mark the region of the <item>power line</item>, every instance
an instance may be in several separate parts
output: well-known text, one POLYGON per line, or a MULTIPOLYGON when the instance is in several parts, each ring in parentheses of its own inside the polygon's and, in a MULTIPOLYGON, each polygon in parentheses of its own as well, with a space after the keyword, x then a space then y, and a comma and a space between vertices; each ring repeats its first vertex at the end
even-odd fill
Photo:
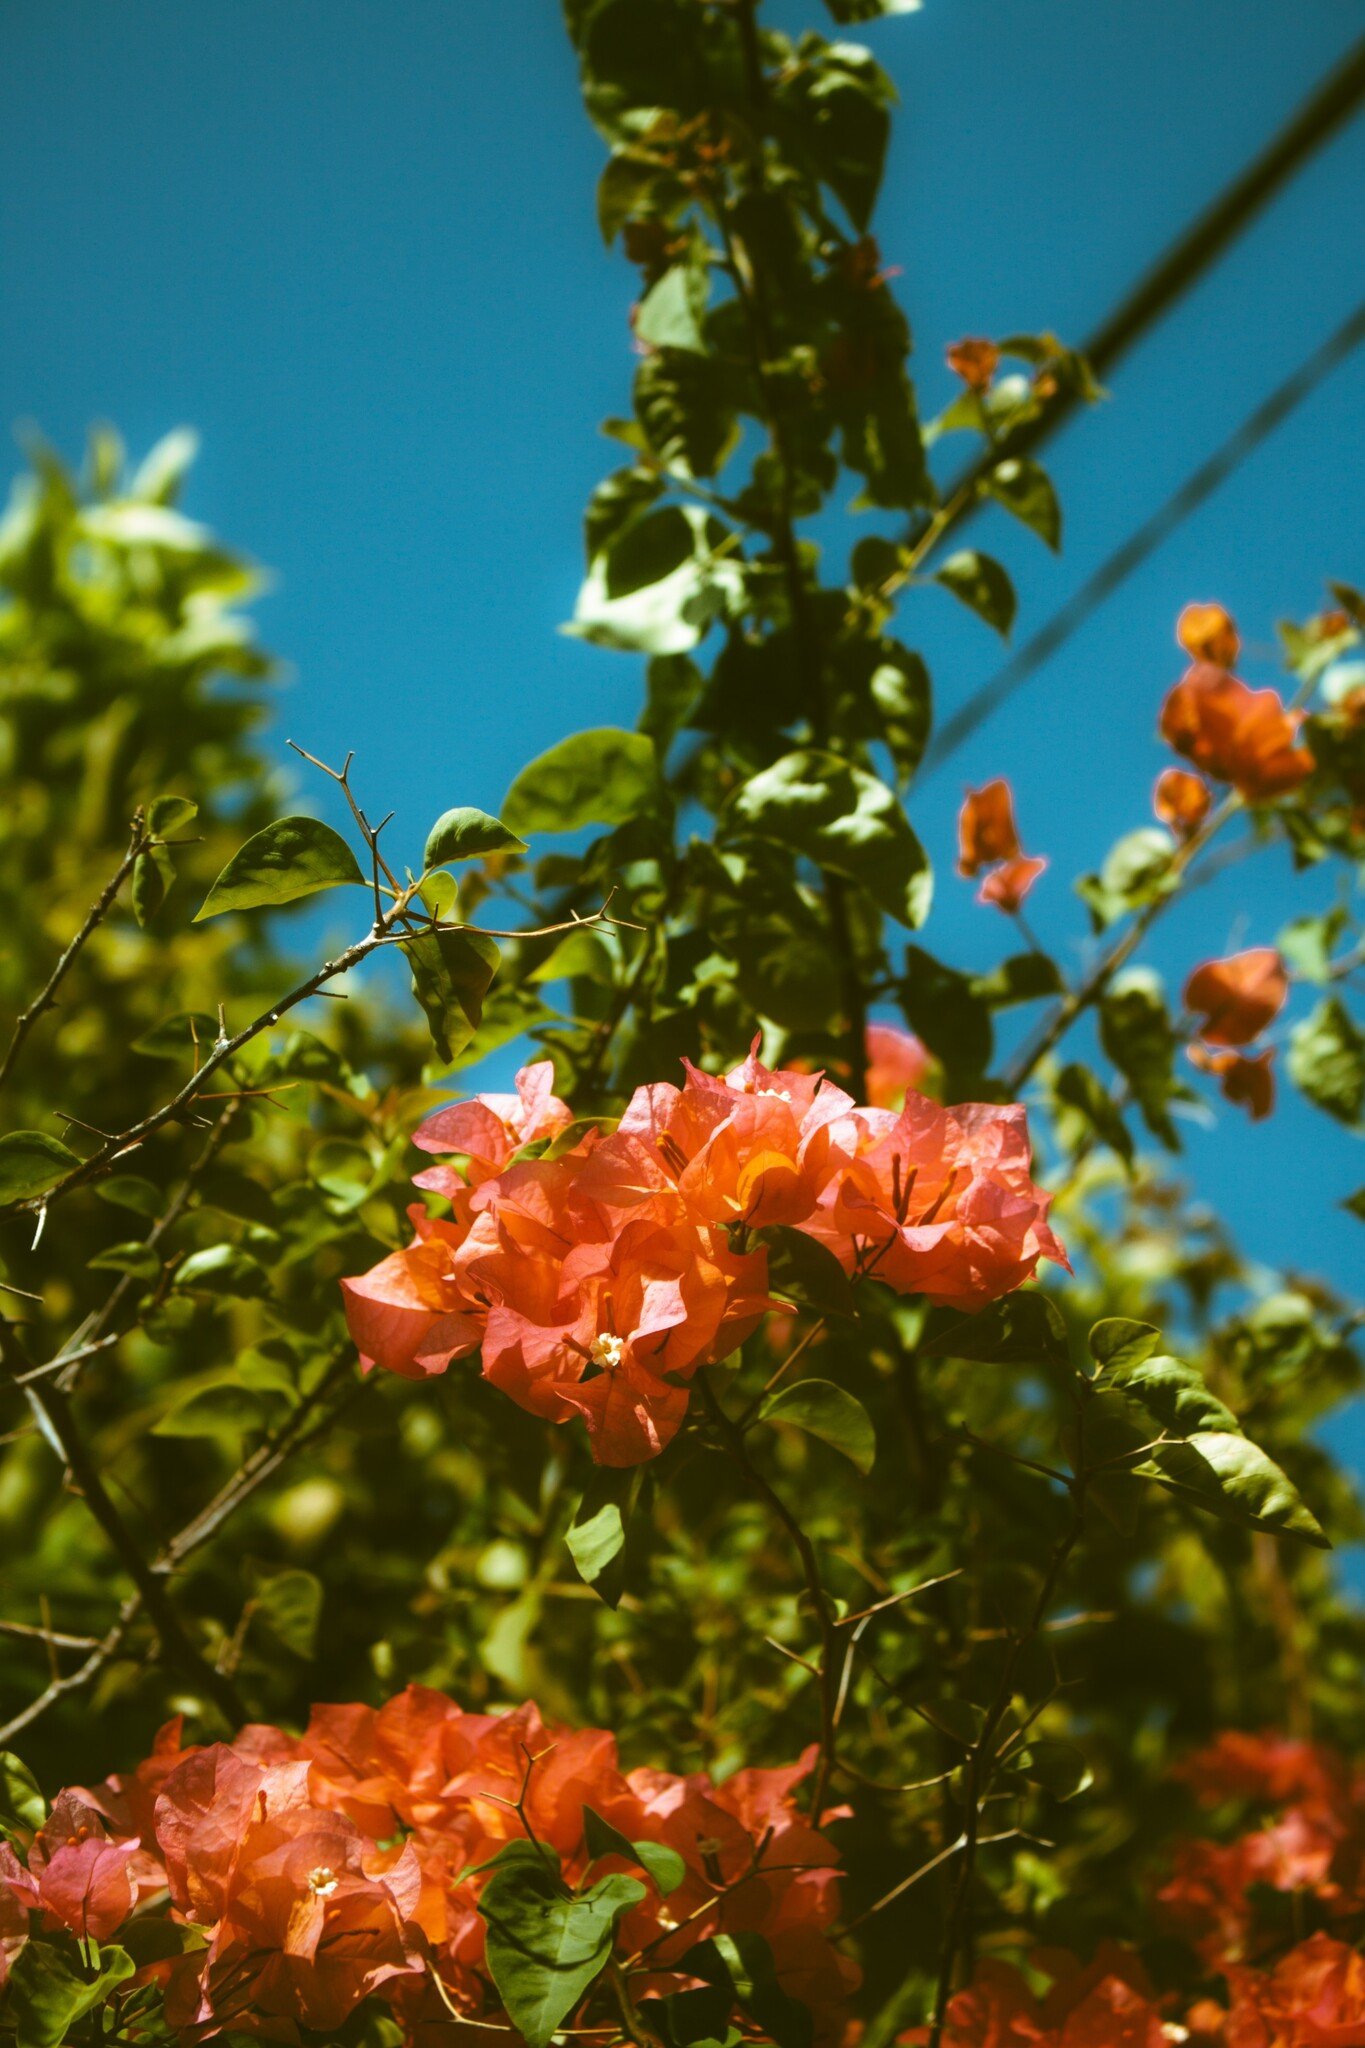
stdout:
MULTIPOLYGON (((1104 378, 1133 344, 1197 281, 1292 175, 1348 120, 1365 100, 1365 41, 1362 37, 1328 75, 1299 110, 1236 179, 1182 232, 1080 348, 1098 378, 1104 378)), ((944 491, 945 504, 958 493, 966 493, 960 520, 978 507, 975 487, 1003 457, 1024 454, 1052 435, 1083 402, 1075 391, 1062 391, 1041 415, 1017 428, 975 461, 944 491)))
POLYGON ((1124 543, 1113 552, 1072 596, 985 685, 976 691, 944 722, 927 751, 921 778, 935 771, 1001 704, 1025 684, 1136 569, 1160 546, 1365 338, 1365 305, 1363 301, 1344 323, 1258 405, 1237 428, 1124 543))

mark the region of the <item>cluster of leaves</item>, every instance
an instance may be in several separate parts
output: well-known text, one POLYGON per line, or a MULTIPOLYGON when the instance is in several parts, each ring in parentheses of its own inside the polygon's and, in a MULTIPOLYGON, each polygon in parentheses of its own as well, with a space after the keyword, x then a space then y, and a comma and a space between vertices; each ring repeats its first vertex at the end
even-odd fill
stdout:
MULTIPOLYGON (((1061 528, 1051 483, 1011 439, 1088 375, 1050 335, 957 349, 963 395, 922 425, 908 375, 909 335, 869 229, 894 95, 872 56, 844 41, 768 30, 750 0, 574 0, 567 11, 590 112, 608 144, 599 218, 640 270, 633 411, 607 428, 628 456, 590 503, 577 632, 646 662, 639 729, 576 732, 516 776, 497 819, 457 806, 394 860, 340 768, 325 785, 339 826, 294 814, 257 738, 268 671, 243 615, 253 575, 175 507, 189 444, 175 436, 128 478, 114 437, 98 433, 81 480, 40 450, 0 532, 0 719, 7 801, 0 1004, 20 1024, 3 1064, 0 1537, 6 1554, 0 1725, 42 1783, 86 1783, 140 1755, 168 1711, 209 1740, 248 1720, 301 1728, 315 1700, 377 1700, 416 1680, 490 1712, 533 1696, 559 1721, 613 1730, 626 1763, 727 1778, 820 1741, 845 1876, 844 1952, 860 1962, 868 2048, 915 2020, 937 2024, 968 1952, 1036 1936, 1086 1954, 1109 1932, 1150 1928, 1143 1870, 1168 1824, 1170 1756, 1223 1725, 1312 1724, 1348 1754, 1362 1754, 1361 1625, 1321 1546, 1365 1535, 1353 1492, 1316 1431, 1360 1383, 1349 1310, 1303 1276, 1250 1275, 1209 1217, 1140 1152, 1133 1115, 1167 1149, 1188 1103, 1174 1054, 1191 1027, 1135 951, 1223 831, 1347 873, 1362 833, 1360 598, 1337 585, 1331 610, 1285 636, 1301 696, 1304 772, 1275 795, 1231 792, 1189 836, 1145 824, 1080 885, 1098 951, 1076 983, 1024 936, 991 974, 964 974, 922 946, 932 872, 907 808, 932 721, 928 670, 892 626, 943 589, 1005 632, 1015 609, 1006 567, 955 536, 986 499, 1054 546, 1061 528), (411 1133, 479 1061, 530 1038, 581 1122, 607 1130, 637 1088, 737 1064, 757 1031, 769 1066, 821 1070, 868 1101, 869 1023, 893 1013, 920 1041, 919 1086, 945 1102, 1028 1100, 1075 1278, 967 1319, 863 1277, 853 1305, 825 1271, 782 1272, 799 1320, 769 1318, 720 1369, 664 1454, 627 1475, 596 1473, 579 1430, 549 1431, 466 1365, 419 1382, 357 1374, 338 1285, 409 1242, 411 1133), (282 909, 319 894, 350 918, 319 964, 291 959, 282 909), (405 952, 417 1001, 398 1013, 349 989, 351 970, 390 945, 405 952), (827 571, 809 524, 852 475, 860 527, 847 561, 827 571), (969 481, 941 488, 934 451, 968 437, 969 481), (1078 1056, 1067 1034, 1095 1019, 1099 1049, 1078 1056)), ((1345 899, 1278 935, 1282 960, 1319 994, 1290 1032, 1289 1074, 1328 1115, 1358 1126, 1365 1103, 1365 1036, 1349 1008, 1362 927, 1345 899)), ((66 1973, 73 2001, 24 2040, 95 2037, 113 1981, 91 1944, 66 1973)), ((789 2018, 740 1951, 742 2031, 786 2045, 789 2018)), ((714 2001, 680 2009, 668 2048, 717 2037, 714 2001)), ((393 2039, 359 2015, 336 2038, 393 2039)), ((900 9, 842 0, 839 22, 900 9)), ((535 1876, 556 1929, 564 1897, 535 1876)))

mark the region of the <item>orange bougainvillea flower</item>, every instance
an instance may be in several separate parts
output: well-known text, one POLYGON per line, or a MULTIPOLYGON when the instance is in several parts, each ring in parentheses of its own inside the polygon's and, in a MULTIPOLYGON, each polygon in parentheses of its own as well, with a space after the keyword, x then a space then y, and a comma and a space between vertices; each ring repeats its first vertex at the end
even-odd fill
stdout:
POLYGON ((1365 1959, 1358 1950, 1319 1931, 1292 1949, 1268 1973, 1233 1967, 1227 1972, 1232 2004, 1223 2030, 1227 2048, 1357 2048, 1365 2039, 1365 1959))
POLYGON ((1288 978, 1278 952, 1272 947, 1258 947, 1198 966, 1186 982, 1183 999, 1187 1009, 1204 1018, 1198 1035, 1210 1045, 1240 1047, 1249 1044, 1279 1013, 1288 997, 1288 978))
MULTIPOLYGON (((472 1187, 500 1172, 519 1149, 535 1141, 556 1136, 573 1121, 569 1107, 553 1094, 553 1064, 545 1060, 520 1069, 515 1078, 515 1095, 487 1094, 441 1108, 416 1129, 412 1142, 427 1152, 465 1155, 469 1164, 462 1180, 472 1187)), ((450 1194, 450 1169, 439 1169, 416 1177, 416 1184, 450 1194)))
MULTIPOLYGON (((1042 1998, 1035 1997, 1022 1973, 1011 1965, 990 1959, 979 1964, 971 1984, 950 1999, 942 2038, 943 2048, 1167 2048, 1171 2037, 1165 2031, 1153 1988, 1138 1958, 1113 1943, 1103 1943, 1089 1967, 1060 1952, 1043 1951, 1032 1960, 1055 1979, 1042 1998)), ((928 2029, 917 2029, 900 2037, 903 2043, 927 2043, 928 2029)))
POLYGON ((869 1105, 879 1108, 897 1110, 902 1107, 908 1090, 916 1088, 924 1078, 931 1063, 930 1053, 919 1038, 898 1026, 873 1022, 866 1029, 867 1091, 869 1105))
POLYGON ((343 1813, 318 1806, 310 1796, 307 1760, 262 1764, 219 1743, 191 1755, 168 1777, 156 1802, 156 1826, 174 1907, 182 1917, 210 1930, 208 1945, 180 1959, 167 1990, 167 2015, 172 2024, 208 2032, 224 2025, 278 2039, 296 2040, 298 2026, 334 2032, 365 1995, 393 1977, 422 1967, 422 1937, 413 1922, 421 1891, 421 1869, 411 1844, 387 1850, 368 1838, 343 1813))
POLYGON ((1015 859, 1021 851, 1015 820, 1012 792, 1007 779, 997 778, 975 790, 969 789, 959 814, 959 873, 969 878, 994 862, 1015 859))
POLYGON ((363 1361, 411 1378, 444 1372, 454 1359, 479 1350, 483 1375, 526 1410, 556 1424, 582 1419, 597 1463, 624 1467, 658 1455, 683 1423, 694 1373, 729 1356, 787 1296, 769 1289, 767 1229, 791 1226, 832 1241, 851 1272, 864 1271, 870 1233, 880 1233, 884 1281, 938 1301, 979 1305, 1024 1283, 1041 1257, 1066 1259, 1045 1223, 1046 1200, 1032 1184, 1022 1109, 970 1106, 949 1114, 912 1088, 928 1057, 910 1034, 882 1025, 869 1038, 871 1089, 888 1103, 863 1109, 819 1073, 766 1067, 754 1048, 724 1077, 684 1063, 685 1083, 640 1086, 609 1136, 590 1128, 560 1156, 525 1157, 524 1147, 564 1127, 568 1109, 549 1093, 549 1064, 520 1075, 517 1097, 482 1098, 441 1111, 422 1128, 423 1143, 457 1145, 456 1161, 422 1173, 418 1183, 450 1200, 449 1218, 410 1209, 415 1241, 342 1284, 347 1320, 363 1361))
POLYGON ((1011 915, 1019 910, 1033 885, 1049 865, 1045 858, 1020 855, 1001 864, 984 877, 977 893, 977 902, 997 907, 1011 915))
POLYGON ((57 1797, 48 1816, 29 1847, 27 1868, 7 1844, 0 1844, 0 1886, 27 1911, 39 1913, 46 1927, 64 1927, 82 1940, 108 1941, 132 1911, 139 1889, 138 1876, 143 1854, 137 1835, 111 1837, 101 1814, 70 1790, 57 1797))
POLYGON ((1252 1121, 1262 1120, 1271 1114, 1275 1100, 1275 1083, 1272 1069, 1273 1049, 1268 1048, 1257 1056, 1250 1056, 1231 1050, 1211 1050, 1197 1041, 1186 1047, 1186 1054, 1192 1065, 1217 1079, 1222 1092, 1228 1101, 1247 1109, 1252 1121))
POLYGON ((1050 1198, 1033 1183, 1026 1114, 1021 1105, 968 1104, 949 1109, 913 1094, 900 1115, 872 1109, 857 1111, 858 1155, 830 1187, 823 1208, 806 1228, 833 1250, 849 1274, 871 1273, 900 1291, 922 1294, 935 1304, 971 1311, 1024 1283, 1044 1257, 1069 1268, 1065 1251, 1046 1222, 1050 1198))
POLYGON ((1187 839, 1197 831, 1209 813, 1213 796, 1207 784, 1196 774, 1177 768, 1167 768, 1159 775, 1154 789, 1153 807, 1156 817, 1180 838, 1187 839))
POLYGON ((1234 621, 1224 607, 1216 603, 1191 603, 1182 610, 1176 626, 1176 640, 1194 661, 1207 663, 1230 670, 1240 651, 1240 639, 1234 621))
POLYGON ((1198 661, 1170 691, 1161 710, 1161 737, 1208 775, 1232 784, 1249 803, 1266 802, 1295 788, 1312 772, 1313 760, 1308 750, 1295 744, 1302 715, 1286 707, 1274 689, 1254 691, 1222 667, 1198 661))
POLYGON ((948 366, 972 391, 983 392, 989 388, 1000 362, 1002 352, 993 341, 982 337, 965 337, 946 348, 945 357, 948 366))

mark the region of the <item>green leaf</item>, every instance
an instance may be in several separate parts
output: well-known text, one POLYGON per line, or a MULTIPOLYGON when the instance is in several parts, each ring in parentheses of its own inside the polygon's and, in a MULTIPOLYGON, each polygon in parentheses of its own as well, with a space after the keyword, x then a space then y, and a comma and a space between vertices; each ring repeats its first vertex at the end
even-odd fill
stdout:
POLYGON ((1043 1363, 1068 1367, 1070 1358, 1065 1321, 1055 1303, 1040 1291, 1024 1291, 1005 1298, 979 1314, 962 1318, 920 1346, 926 1354, 994 1363, 1043 1363))
POLYGON ((876 777, 827 751, 806 749, 788 754, 744 784, 732 800, 729 814, 740 826, 771 839, 862 886, 884 912, 910 927, 920 926, 927 915, 933 891, 930 864, 893 791, 876 777))
POLYGON ((610 1959, 616 1927, 622 1915, 649 1896, 640 1880, 621 1873, 609 1874, 575 1897, 540 1858, 496 1863, 478 1900, 478 1911, 487 1924, 487 1964, 509 2017, 530 2048, 545 2048, 610 1959))
MULTIPOLYGON (((1116 1344, 1104 1366, 1104 1380, 1136 1400, 1161 1429, 1185 1438, 1204 1432, 1241 1435, 1241 1426, 1234 1414, 1209 1389, 1198 1369, 1175 1356, 1148 1350, 1149 1341, 1162 1342, 1158 1333, 1141 1324, 1124 1325, 1122 1318, 1109 1320, 1142 1335, 1116 1344)), ((1096 1350, 1097 1333, 1110 1327, 1102 1322, 1091 1333, 1092 1351, 1096 1350)))
POLYGON ((778 2048, 812 2048, 813 2020, 809 2010, 783 1990, 779 1983, 769 1943, 760 1933, 719 1934, 691 1948, 679 1961, 679 1968, 712 1984, 729 1988, 736 2001, 778 2048))
POLYGON ((1365 1223, 1365 1184, 1342 1202, 1341 1206, 1358 1219, 1365 1223))
POLYGON ((1047 1739, 1034 1741, 1011 1757, 1008 1769, 1037 1785, 1058 1801, 1068 1801, 1090 1788, 1093 1783, 1093 1775, 1082 1752, 1070 1743, 1047 1739))
POLYGON ((179 1061, 193 1057, 197 1050, 201 1056, 212 1047, 218 1034, 218 1024, 206 1013, 182 1012, 160 1020, 132 1042, 131 1050, 147 1057, 179 1061))
POLYGON ((1109 1317, 1097 1321, 1091 1328, 1087 1341, 1092 1356, 1100 1367, 1119 1372, 1128 1372, 1139 1366, 1158 1351, 1163 1341, 1161 1332, 1148 1323, 1121 1317, 1109 1317))
POLYGON ((629 1520, 641 1483, 639 1468, 598 1467, 594 1470, 564 1539, 578 1574, 612 1609, 617 1606, 624 1586, 626 1538, 629 1520))
POLYGON ((271 1567, 256 1565, 251 1572, 252 1602, 255 1613, 278 1641, 301 1658, 310 1659, 315 1655, 317 1634, 323 1603, 323 1587, 313 1573, 297 1567, 271 1567))
POLYGON ((427 837, 424 853, 424 871, 438 868, 450 863, 479 858, 492 853, 527 851, 526 843, 497 819, 474 807, 458 807, 447 811, 436 821, 427 837))
POLYGON ((1149 1128, 1169 1149, 1177 1150, 1179 1142, 1167 1108, 1169 1100, 1186 1092, 1175 1076, 1174 1061, 1178 1039, 1170 1021, 1160 979, 1149 969, 1135 966, 1116 976, 1102 999, 1099 1016, 1101 1045, 1127 1082, 1149 1128))
POLYGON ((153 1424, 152 1435, 170 1439, 208 1439, 233 1448, 242 1436, 266 1429, 271 1410, 271 1397, 245 1385, 230 1383, 196 1388, 178 1401, 153 1424))
POLYGON ((1056 963, 1047 955, 1039 952, 1030 952, 1007 957, 995 970, 971 979, 970 988, 973 996, 997 1009, 1054 996, 1062 992, 1062 979, 1056 963))
POLYGON ((153 1182, 141 1176, 126 1174, 110 1176, 95 1183, 93 1192, 101 1199, 113 1205, 127 1209, 147 1219, 154 1218, 160 1213, 166 1198, 153 1182))
POLYGON ((993 558, 973 549, 963 549, 950 556, 933 577, 1002 636, 1008 637, 1014 620, 1017 602, 1012 582, 1003 566, 993 558))
POLYGON ((777 1225, 760 1233, 768 1255, 768 1289, 775 1297, 823 1317, 855 1318, 857 1311, 852 1286, 839 1261, 829 1248, 795 1226, 777 1225))
POLYGON ((924 0, 825 0, 833 20, 842 25, 859 24, 882 18, 909 14, 920 10, 924 0))
POLYGON ((1171 866, 1176 846, 1169 833, 1160 827, 1142 827, 1124 836, 1111 847, 1098 874, 1082 876, 1075 884, 1076 892, 1089 907, 1097 927, 1102 929, 1122 916, 1147 905, 1172 892, 1180 879, 1171 866))
POLYGON ((562 630, 602 646, 653 655, 690 653, 717 617, 739 605, 743 595, 743 564, 737 559, 733 533, 698 506, 667 505, 628 522, 592 562, 576 602, 573 620, 562 630))
POLYGON ((81 1162, 76 1154, 59 1141, 40 1131, 19 1130, 0 1138, 0 1207, 40 1195, 53 1187, 81 1162))
POLYGON ((163 795, 151 800, 146 809, 146 820, 149 831, 162 837, 190 822, 198 815, 198 805, 191 799, 174 795, 163 795))
POLYGON ((595 487, 586 510, 584 536, 588 566, 606 550, 623 530, 659 499, 664 489, 663 481, 651 468, 628 466, 612 472, 595 487))
POLYGON ((249 1252, 234 1244, 220 1243, 192 1253, 176 1269, 174 1284, 176 1288, 244 1298, 264 1298, 270 1291, 264 1268, 249 1252))
POLYGON ((869 1474, 877 1454, 874 1428, 863 1406, 843 1388, 822 1379, 805 1379, 778 1390, 760 1409, 761 1420, 792 1426, 823 1441, 849 1459, 862 1474, 869 1474))
POLYGON ((681 1855, 664 1844, 648 1841, 631 1841, 588 1804, 582 1808, 585 1843, 592 1861, 608 1855, 616 1855, 637 1863, 653 1880, 661 1896, 667 1897, 684 1881, 687 1866, 681 1855))
POLYGON ((1334 905, 1326 914, 1301 916, 1282 927, 1276 938, 1276 948, 1289 968, 1299 977, 1318 984, 1325 984, 1331 978, 1333 950, 1349 922, 1343 905, 1334 905))
POLYGON ((944 1068, 950 1084, 948 1100, 972 1098, 974 1082, 983 1077, 992 1059, 994 1036, 989 997, 983 993, 978 980, 939 961, 919 947, 911 945, 906 948, 904 975, 896 991, 907 1021, 944 1068))
POLYGON ((124 1241, 102 1249, 87 1262, 91 1270, 109 1270, 121 1272, 146 1281, 156 1280, 161 1270, 161 1261, 155 1249, 140 1241, 124 1241))
POLYGON ((87 1970, 74 1941, 59 1943, 32 1937, 20 1948, 10 1970, 7 2009, 15 2025, 15 2048, 59 2048, 77 2021, 105 2001, 111 1991, 134 1974, 134 1962, 122 1948, 88 1943, 92 1966, 87 1970))
POLYGON ((1059 547, 1061 534, 1061 513, 1055 490, 1045 470, 1033 459, 1012 457, 998 463, 985 478, 984 489, 1055 551, 1059 547))
POLYGON ((340 884, 364 884, 364 878, 348 845, 332 828, 310 817, 292 816, 274 822, 248 840, 217 877, 194 922, 231 911, 283 904, 340 884))
POLYGON ((473 930, 453 931, 442 930, 424 933, 401 943, 411 969, 413 993, 425 1013, 433 1043, 441 1060, 449 1065, 472 1040, 482 1020, 484 1000, 502 958, 494 940, 473 930))
POLYGON ((1053 1091, 1058 1102, 1076 1111, 1095 1136, 1110 1146, 1127 1165, 1131 1165, 1134 1154, 1134 1143, 1119 1109, 1098 1077, 1081 1063, 1070 1063, 1061 1069, 1056 1078, 1053 1091))
POLYGON ((646 735, 615 728, 597 728, 574 734, 535 759, 515 778, 502 807, 504 817, 518 832, 569 832, 587 824, 618 825, 646 812, 659 801, 659 777, 654 743, 646 735))
POLYGON ((47 1815, 47 1804, 34 1778, 22 1760, 11 1751, 0 1751, 0 1830, 11 1836, 27 1836, 40 1829, 47 1815))
POLYGON ((673 263, 649 290, 640 304, 635 317, 635 332, 640 341, 655 348, 671 348, 703 353, 705 347, 702 326, 707 302, 709 281, 705 266, 696 262, 673 263))
POLYGON ((1291 1034, 1287 1062, 1289 1077, 1308 1099, 1338 1121, 1353 1127, 1360 1125, 1365 1107, 1365 1039, 1338 996, 1333 995, 1320 1002, 1309 1017, 1296 1024, 1291 1034))
POLYGON ((131 903, 137 923, 145 929, 162 905, 175 873, 173 862, 164 847, 157 845, 138 855, 134 863, 131 886, 131 903))
POLYGON ((1238 1433, 1224 1432, 1200 1432, 1183 1441, 1160 1446, 1149 1461, 1135 1468, 1143 1476, 1152 1477, 1178 1498, 1227 1520, 1264 1532, 1298 1538, 1320 1548, 1331 1548, 1327 1538, 1288 1477, 1260 1448, 1238 1433))

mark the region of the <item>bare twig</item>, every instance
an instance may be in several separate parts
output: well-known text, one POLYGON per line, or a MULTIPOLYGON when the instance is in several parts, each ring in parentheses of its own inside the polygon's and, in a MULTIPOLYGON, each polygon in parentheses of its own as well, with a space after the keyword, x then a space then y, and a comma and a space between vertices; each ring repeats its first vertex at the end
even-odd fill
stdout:
POLYGON ((140 855, 153 842, 140 808, 133 819, 129 845, 117 867, 92 905, 81 926, 60 957, 43 989, 17 1018, 11 1038, 0 1063, 0 1086, 7 1080, 34 1025, 54 1004, 58 989, 85 945, 108 913, 121 887, 140 855))
MULTIPOLYGON (((190 1638, 168 1596, 164 1569, 149 1563, 113 1501, 61 1387, 54 1383, 25 1384, 22 1390, 45 1436, 59 1448, 73 1481, 93 1517, 138 1590, 166 1657, 206 1694, 232 1724, 246 1718, 235 1688, 203 1657, 190 1638)), ((12 1381, 18 1382, 28 1364, 14 1326, 0 1319, 0 1366, 12 1381)))

